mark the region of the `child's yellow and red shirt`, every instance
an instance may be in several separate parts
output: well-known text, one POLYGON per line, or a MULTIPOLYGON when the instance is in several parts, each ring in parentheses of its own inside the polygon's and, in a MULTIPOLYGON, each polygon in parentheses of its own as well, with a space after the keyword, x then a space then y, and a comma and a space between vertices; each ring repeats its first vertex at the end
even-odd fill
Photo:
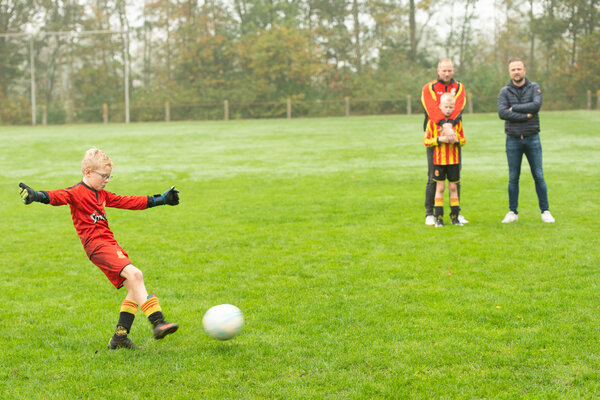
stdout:
POLYGON ((56 206, 69 204, 71 211, 73 223, 88 256, 92 253, 97 243, 118 243, 109 227, 105 207, 110 207, 123 209, 138 210, 147 209, 148 196, 120 196, 104 190, 97 191, 81 182, 66 189, 44 191, 49 197, 49 204, 56 206))
POLYGON ((459 141, 458 143, 452 144, 440 142, 438 144, 438 137, 442 136, 442 128, 429 118, 426 128, 424 142, 425 146, 434 148, 433 161, 433 165, 447 165, 460 164, 460 147, 466 143, 461 120, 453 128, 459 141))

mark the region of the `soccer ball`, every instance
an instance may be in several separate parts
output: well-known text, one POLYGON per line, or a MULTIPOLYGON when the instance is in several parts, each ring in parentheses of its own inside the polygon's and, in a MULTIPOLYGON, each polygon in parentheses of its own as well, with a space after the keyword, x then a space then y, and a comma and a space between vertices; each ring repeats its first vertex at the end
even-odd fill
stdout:
POLYGON ((233 305, 229 304, 222 304, 211 307, 205 314, 202 321, 204 329, 209 336, 219 340, 228 340, 232 338, 241 331, 244 321, 243 315, 240 309, 233 305))

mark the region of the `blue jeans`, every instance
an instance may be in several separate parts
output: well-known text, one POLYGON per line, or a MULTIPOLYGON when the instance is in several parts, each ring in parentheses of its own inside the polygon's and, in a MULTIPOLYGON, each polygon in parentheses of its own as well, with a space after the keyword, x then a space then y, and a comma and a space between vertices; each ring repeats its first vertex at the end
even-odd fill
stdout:
POLYGON ((519 182, 523 153, 526 156, 529 164, 534 181, 540 210, 543 212, 549 209, 547 189, 543 173, 542 160, 542 148, 539 133, 525 138, 506 136, 506 149, 509 171, 509 181, 508 185, 509 201, 509 209, 517 214, 519 190, 519 182))

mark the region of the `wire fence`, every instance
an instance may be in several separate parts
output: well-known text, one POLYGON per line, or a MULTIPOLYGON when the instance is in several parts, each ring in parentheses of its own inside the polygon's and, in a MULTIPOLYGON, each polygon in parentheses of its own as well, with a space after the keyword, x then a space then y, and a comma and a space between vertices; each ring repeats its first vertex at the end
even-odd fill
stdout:
MULTIPOLYGON (((364 99, 348 97, 337 100, 291 100, 268 102, 238 102, 226 100, 218 103, 174 103, 167 101, 163 103, 147 104, 132 103, 127 111, 125 104, 103 104, 96 106, 83 106, 77 107, 70 103, 64 104, 54 103, 38 107, 35 120, 38 124, 49 125, 72 123, 125 123, 128 110, 131 122, 135 122, 205 120, 254 119, 263 118, 289 118, 342 117, 376 115, 398 115, 423 114, 423 108, 419 98, 408 95, 403 97, 384 99, 364 99)), ((588 90, 586 94, 567 96, 547 96, 543 106, 543 110, 572 110, 577 109, 600 110, 600 91, 594 94, 588 90)), ((23 99, 21 102, 0 108, 0 125, 20 124, 28 124, 32 121, 30 103, 23 99)), ((468 95, 464 113, 496 113, 496 97, 479 97, 468 95)))

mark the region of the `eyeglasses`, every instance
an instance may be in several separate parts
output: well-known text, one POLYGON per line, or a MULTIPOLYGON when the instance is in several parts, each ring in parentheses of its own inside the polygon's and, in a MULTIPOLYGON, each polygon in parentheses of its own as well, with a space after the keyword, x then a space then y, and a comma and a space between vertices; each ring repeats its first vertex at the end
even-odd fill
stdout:
POLYGON ((109 175, 101 173, 95 170, 93 170, 91 171, 99 175, 104 181, 108 181, 112 179, 114 177, 111 175, 109 175))

